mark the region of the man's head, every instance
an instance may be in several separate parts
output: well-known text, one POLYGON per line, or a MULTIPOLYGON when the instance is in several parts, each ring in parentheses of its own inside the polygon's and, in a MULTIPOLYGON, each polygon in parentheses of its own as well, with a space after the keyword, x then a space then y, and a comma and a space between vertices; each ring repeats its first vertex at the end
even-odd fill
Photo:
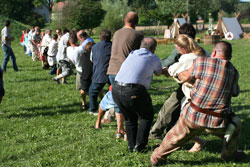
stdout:
POLYGON ((84 41, 88 36, 86 32, 84 31, 86 30, 80 30, 79 32, 78 30, 77 37, 80 41, 84 41))
POLYGON ((58 36, 62 35, 62 33, 61 29, 56 29, 56 33, 58 36))
POLYGON ((58 36, 59 35, 55 34, 54 33, 53 38, 56 42, 58 38, 58 36))
POLYGON ((69 30, 68 29, 64 29, 63 32, 63 34, 69 33, 69 30))
POLYGON ((70 35, 69 41, 70 45, 76 46, 78 43, 77 35, 73 33, 70 35))
POLYGON ((53 30, 47 29, 45 32, 45 34, 51 35, 52 31, 53 30))
POLYGON ((139 19, 139 18, 136 12, 131 11, 127 13, 124 19, 125 26, 132 27, 130 28, 135 28, 138 23, 139 19))
POLYGON ((110 41, 111 39, 111 31, 106 29, 105 29, 101 31, 100 36, 100 40, 110 41))
POLYGON ((5 23, 5 26, 8 27, 10 26, 10 21, 8 19, 5 23))
POLYGON ((211 55, 211 57, 216 58, 224 59, 226 60, 230 60, 232 57, 232 48, 231 44, 225 41, 218 41, 220 42, 216 43, 213 49, 213 51, 211 55))
POLYGON ((37 25, 35 28, 35 32, 38 36, 41 32, 41 31, 39 27, 37 25))
POLYGON ((157 43, 155 39, 151 37, 147 37, 145 38, 141 41, 141 45, 140 48, 145 48, 153 53, 155 52, 157 45, 157 43))
POLYGON ((192 24, 186 23, 184 24, 182 24, 179 29, 179 34, 185 34, 193 38, 194 39, 195 39, 196 33, 196 31, 192 24))

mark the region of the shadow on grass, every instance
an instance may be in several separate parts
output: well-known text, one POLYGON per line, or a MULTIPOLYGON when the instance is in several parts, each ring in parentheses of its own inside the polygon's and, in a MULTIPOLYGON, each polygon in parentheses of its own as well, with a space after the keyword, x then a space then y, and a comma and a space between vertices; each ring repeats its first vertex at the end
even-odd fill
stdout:
POLYGON ((250 90, 240 90, 240 93, 245 93, 250 92, 250 90))
POLYGON ((22 108, 19 110, 29 111, 25 113, 16 113, 6 116, 9 118, 18 117, 25 118, 29 118, 43 116, 52 116, 60 114, 71 114, 76 112, 80 112, 81 111, 80 107, 78 108, 74 107, 76 106, 80 106, 79 103, 71 103, 73 104, 69 104, 58 106, 60 107, 44 106, 38 107, 22 108), (56 111, 54 112, 52 112, 51 110, 54 110, 56 111), (45 110, 50 110, 49 112, 45 110), (28 113, 29 112, 31 113, 28 113))

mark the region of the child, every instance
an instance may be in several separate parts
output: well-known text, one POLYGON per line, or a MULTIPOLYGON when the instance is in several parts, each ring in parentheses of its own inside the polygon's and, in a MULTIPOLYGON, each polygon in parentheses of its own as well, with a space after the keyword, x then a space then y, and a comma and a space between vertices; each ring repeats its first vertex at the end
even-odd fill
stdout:
MULTIPOLYGON (((104 114, 104 112, 112 108, 114 108, 114 109, 116 113, 120 113, 120 111, 117 105, 114 101, 112 95, 112 84, 109 88, 109 90, 103 98, 100 103, 98 113, 98 117, 95 125, 95 129, 100 129, 101 127, 101 119, 104 114)), ((119 119, 124 117, 116 117, 117 119, 117 127, 116 138, 119 138, 124 137, 124 140, 127 141, 127 136, 125 130, 124 131, 123 119, 119 119)))

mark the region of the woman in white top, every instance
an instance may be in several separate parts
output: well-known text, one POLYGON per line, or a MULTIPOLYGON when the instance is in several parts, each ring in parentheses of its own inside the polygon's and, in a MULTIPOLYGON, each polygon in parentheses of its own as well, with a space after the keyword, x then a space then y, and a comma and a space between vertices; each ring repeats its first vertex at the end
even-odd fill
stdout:
MULTIPOLYGON (((199 56, 206 56, 206 52, 190 37, 187 35, 182 34, 178 36, 177 37, 174 43, 177 51, 182 55, 179 59, 179 61, 170 66, 168 69, 169 74, 179 83, 181 83, 181 82, 178 78, 178 74, 189 69, 192 65, 193 64, 193 60, 197 58, 199 56)), ((193 86, 192 84, 194 83, 183 83, 182 86, 182 90, 185 96, 185 97, 182 101, 182 108, 187 102, 188 104, 188 99, 190 99, 190 94, 193 86)), ((192 139, 195 143, 193 147, 188 151, 191 152, 195 152, 199 151, 205 146, 206 142, 206 141, 196 136, 192 139)))

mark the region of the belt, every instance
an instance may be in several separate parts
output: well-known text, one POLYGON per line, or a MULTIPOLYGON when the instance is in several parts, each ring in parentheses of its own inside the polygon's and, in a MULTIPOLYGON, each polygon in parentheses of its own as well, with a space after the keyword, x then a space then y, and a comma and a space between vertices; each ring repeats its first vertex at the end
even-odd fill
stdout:
POLYGON ((145 87, 139 84, 127 83, 126 83, 115 81, 114 83, 119 86, 124 87, 134 87, 141 88, 145 88, 145 87))
POLYGON ((216 117, 220 118, 224 118, 223 114, 214 112, 210 110, 206 109, 202 109, 197 106, 190 101, 188 102, 190 102, 190 106, 195 110, 202 113, 216 117))

